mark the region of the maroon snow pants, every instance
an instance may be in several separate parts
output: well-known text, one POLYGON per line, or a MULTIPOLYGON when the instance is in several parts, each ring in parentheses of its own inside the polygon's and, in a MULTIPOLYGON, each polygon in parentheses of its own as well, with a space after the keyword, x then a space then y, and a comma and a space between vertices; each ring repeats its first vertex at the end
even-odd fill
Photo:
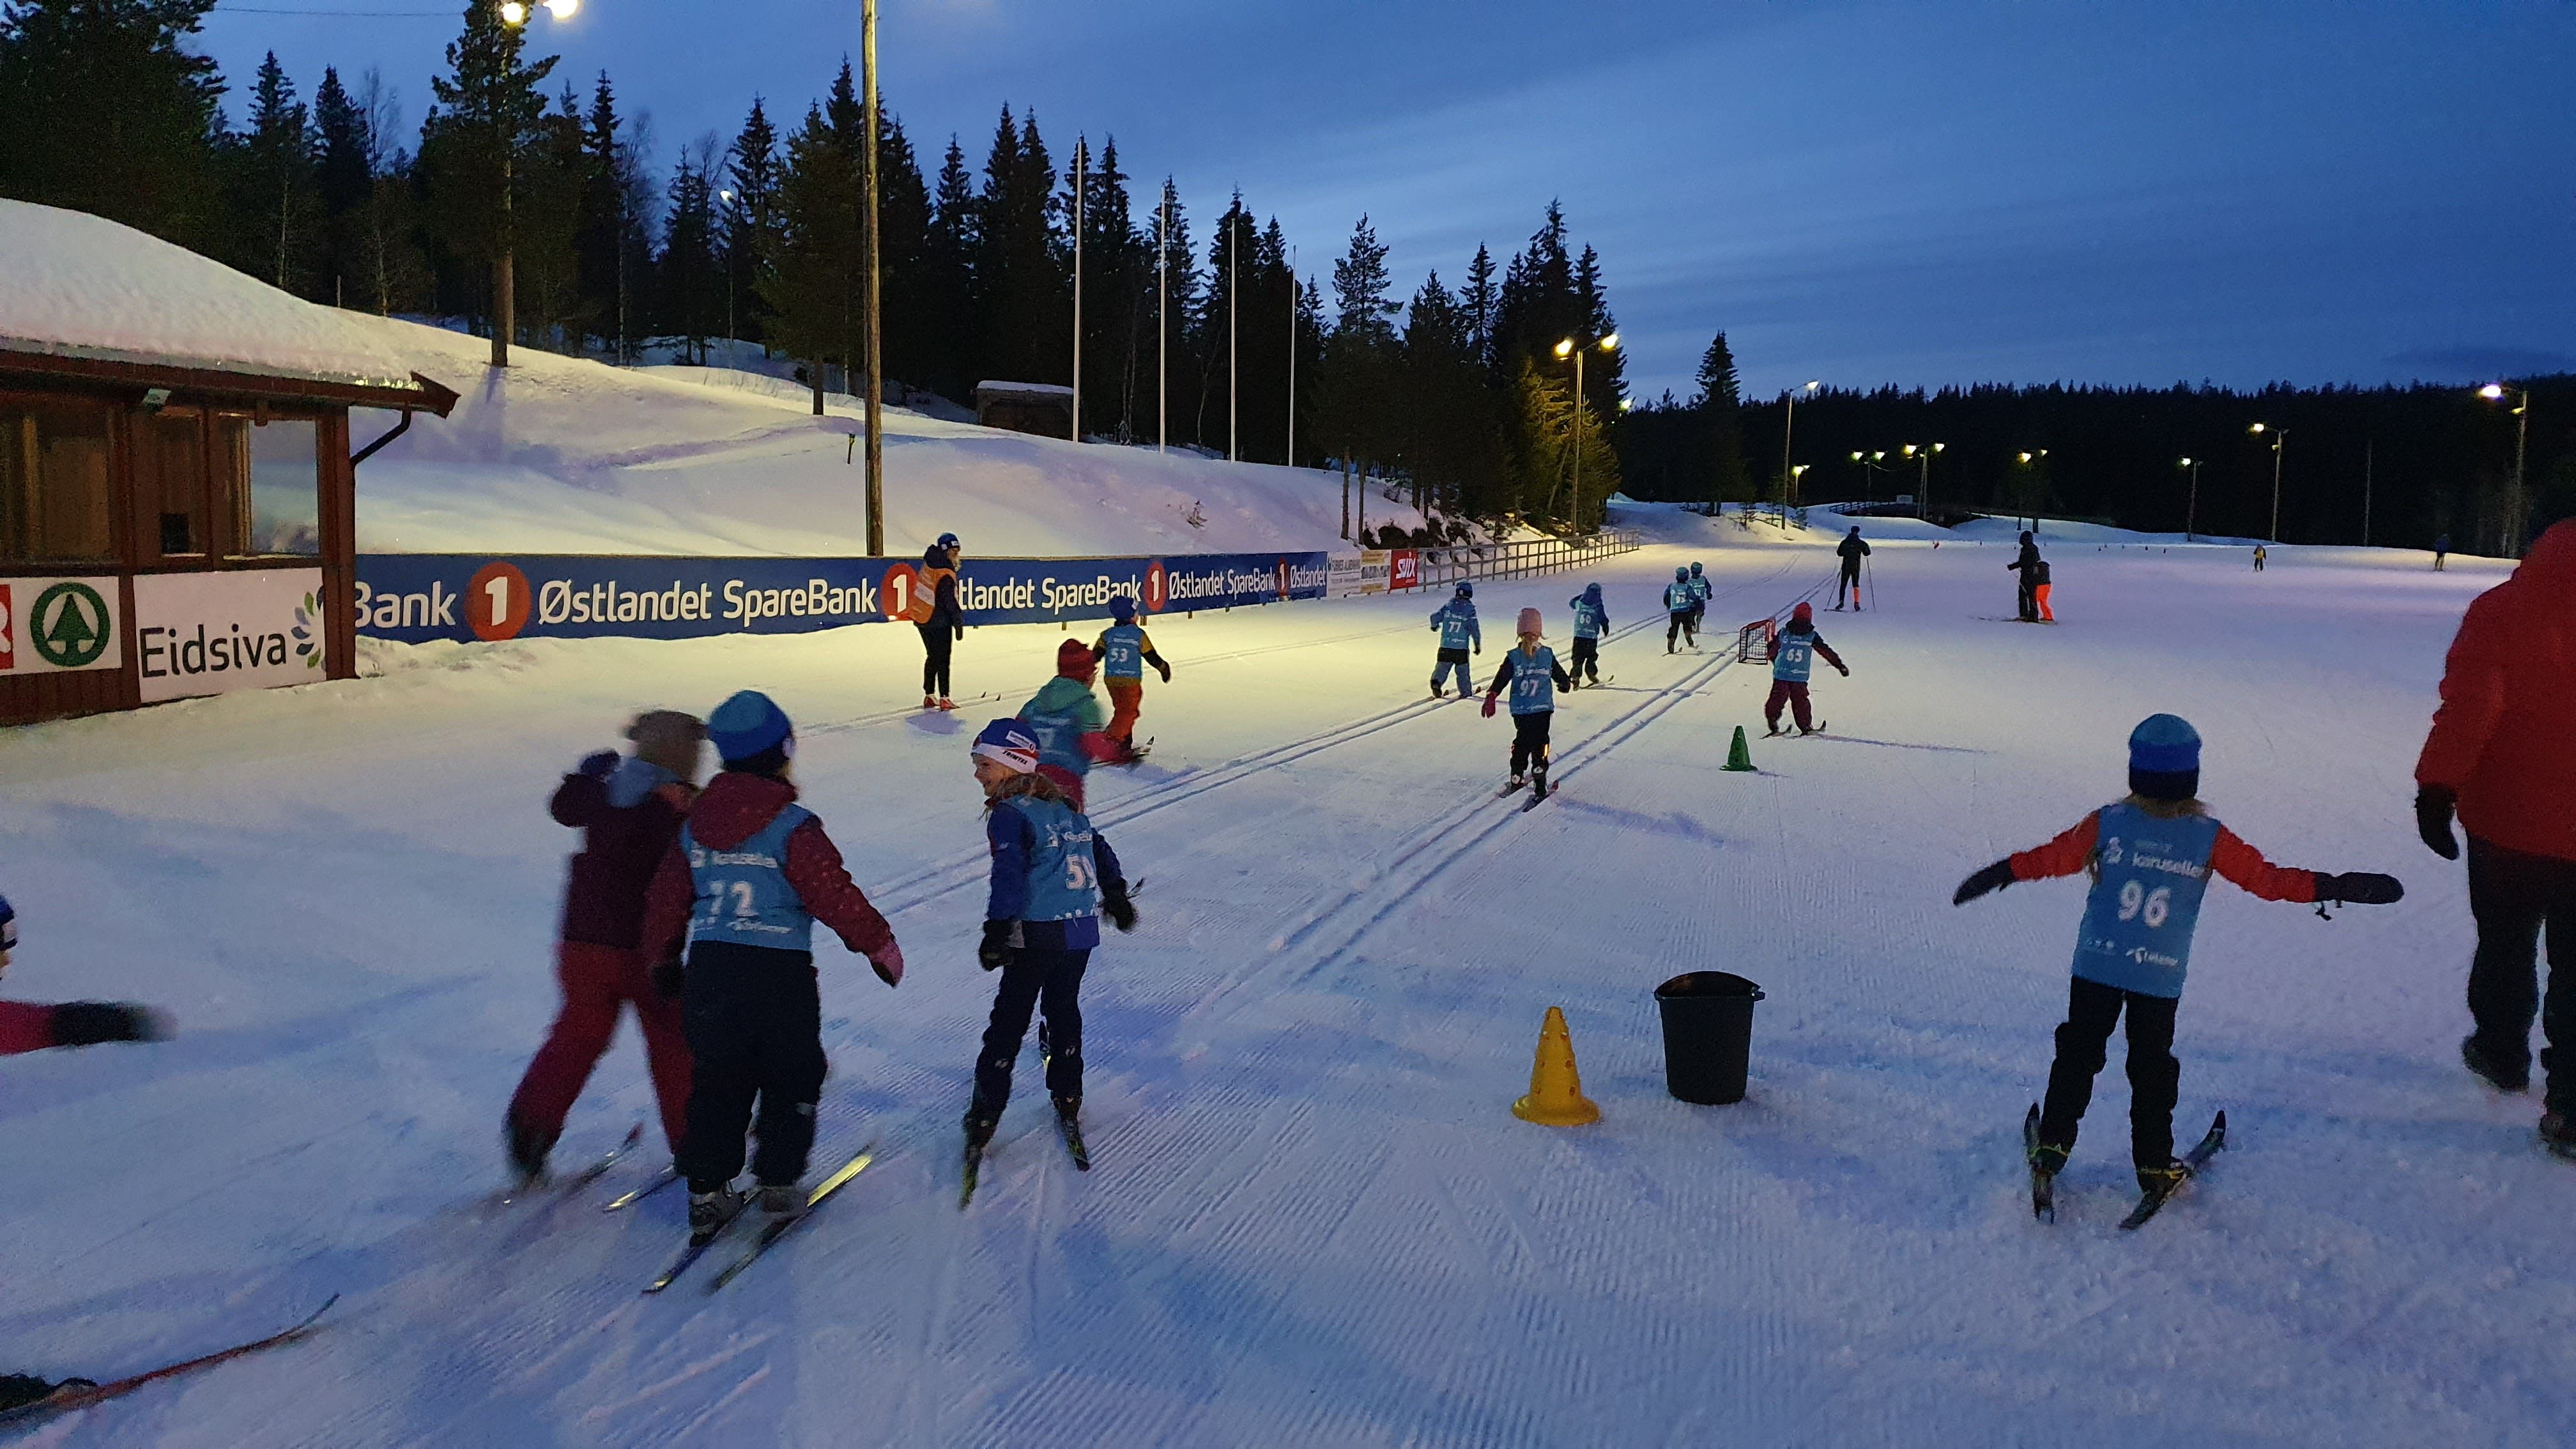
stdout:
POLYGON ((1770 729, 1778 730, 1784 703, 1792 709, 1796 725, 1803 730, 1812 729, 1812 716, 1807 684, 1803 682, 1775 679, 1765 706, 1765 717, 1770 729))
POLYGON ((563 1003, 547 1038, 532 1061, 509 1107, 510 1119, 523 1130, 551 1144, 598 1061, 612 1041, 623 1007, 633 1005, 639 1022, 666 1140, 676 1155, 685 1130, 693 1060, 684 1033, 680 1003, 664 999, 651 983, 649 967, 635 950, 569 941, 558 943, 558 971, 563 1003))

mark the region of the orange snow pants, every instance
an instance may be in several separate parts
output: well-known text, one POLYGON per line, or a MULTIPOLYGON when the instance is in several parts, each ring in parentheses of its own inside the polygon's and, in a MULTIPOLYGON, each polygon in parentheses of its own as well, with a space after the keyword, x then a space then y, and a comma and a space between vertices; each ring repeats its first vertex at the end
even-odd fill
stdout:
POLYGON ((2050 604, 2051 584, 2040 584, 2034 588, 2034 599, 2042 622, 2054 622, 2053 613, 2050 604))
POLYGON ((1112 715, 1105 732, 1123 744, 1132 742, 1132 732, 1139 718, 1142 684, 1141 679, 1110 678, 1106 683, 1112 707, 1112 715))

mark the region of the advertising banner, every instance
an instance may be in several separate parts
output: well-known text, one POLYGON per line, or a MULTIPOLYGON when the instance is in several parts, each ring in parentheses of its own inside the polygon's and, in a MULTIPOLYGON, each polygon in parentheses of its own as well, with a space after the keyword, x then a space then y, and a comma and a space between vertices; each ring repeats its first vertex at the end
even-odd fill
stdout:
POLYGON ((1421 581, 1421 557, 1418 550, 1407 548, 1388 551, 1388 587, 1390 591, 1417 588, 1421 581))
POLYGON ((1370 549, 1360 553, 1357 591, 1366 594, 1386 592, 1391 570, 1390 555, 1386 550, 1370 549))
POLYGON ((122 667, 123 660, 118 578, 0 577, 0 676, 122 667))
MULTIPOLYGON (((920 591, 917 563, 884 559, 677 558, 546 555, 362 555, 358 560, 355 620, 360 635, 407 642, 532 637, 696 638, 735 633, 790 633, 904 619, 920 591)), ((1112 598, 1137 599, 1149 614, 1323 597, 1329 580, 1323 552, 1071 560, 965 559, 960 570, 957 597, 968 625, 1106 618, 1112 598)))
POLYGON ((310 682, 325 679, 323 630, 318 602, 323 580, 319 568, 136 575, 135 579, 135 639, 142 703, 310 682))

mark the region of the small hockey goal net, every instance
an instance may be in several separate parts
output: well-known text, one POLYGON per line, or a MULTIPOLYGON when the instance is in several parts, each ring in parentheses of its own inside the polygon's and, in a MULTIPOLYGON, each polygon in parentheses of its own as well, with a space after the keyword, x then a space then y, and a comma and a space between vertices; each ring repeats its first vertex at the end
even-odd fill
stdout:
POLYGON ((1762 663, 1771 660, 1777 633, 1775 621, 1767 618, 1745 624, 1739 631, 1737 653, 1737 661, 1743 663, 1762 663))

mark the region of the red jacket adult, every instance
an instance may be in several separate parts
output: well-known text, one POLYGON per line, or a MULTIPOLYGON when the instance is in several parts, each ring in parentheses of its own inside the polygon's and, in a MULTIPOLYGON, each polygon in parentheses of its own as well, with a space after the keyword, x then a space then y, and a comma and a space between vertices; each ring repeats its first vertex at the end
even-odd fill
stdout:
POLYGON ((2418 784, 2454 791, 2460 823, 2473 836, 2508 850, 2576 861, 2576 519, 2549 528, 2508 580, 2472 601, 2448 652, 2437 712, 2415 770, 2418 784))
POLYGON ((688 813, 694 791, 676 782, 655 786, 635 804, 622 808, 612 804, 608 778, 577 773, 566 775, 549 803, 552 816, 561 825, 586 830, 584 848, 570 860, 560 935, 564 941, 632 950, 640 941, 647 894, 688 813))
MULTIPOLYGON (((878 960, 895 944, 892 930, 851 879, 839 853, 818 818, 808 818, 790 834, 782 870, 810 916, 836 933, 850 951, 878 960)), ((739 771, 720 773, 697 799, 686 821, 692 839, 715 850, 731 850, 766 826, 798 796, 793 786, 785 781, 739 771)), ((696 898, 689 863, 676 842, 665 855, 648 893, 640 942, 649 959, 660 960, 677 947, 696 898)))

